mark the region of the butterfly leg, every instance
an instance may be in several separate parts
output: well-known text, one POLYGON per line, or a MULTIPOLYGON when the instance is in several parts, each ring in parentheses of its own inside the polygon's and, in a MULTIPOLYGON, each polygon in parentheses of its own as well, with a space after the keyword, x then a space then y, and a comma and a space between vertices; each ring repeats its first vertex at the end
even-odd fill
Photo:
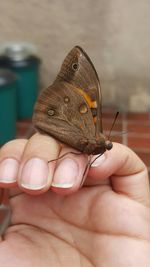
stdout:
POLYGON ((87 164, 83 173, 82 179, 80 185, 81 188, 86 178, 86 175, 89 170, 91 166, 91 156, 89 156, 89 160, 87 164))
POLYGON ((92 165, 102 154, 99 154, 92 162, 91 160, 91 156, 85 168, 81 182, 80 186, 81 188, 86 178, 86 175, 92 165))
POLYGON ((63 158, 64 157, 69 154, 80 155, 83 153, 79 152, 80 153, 71 151, 69 151, 71 152, 68 152, 55 159, 48 161, 48 163, 55 161, 56 161, 63 158))

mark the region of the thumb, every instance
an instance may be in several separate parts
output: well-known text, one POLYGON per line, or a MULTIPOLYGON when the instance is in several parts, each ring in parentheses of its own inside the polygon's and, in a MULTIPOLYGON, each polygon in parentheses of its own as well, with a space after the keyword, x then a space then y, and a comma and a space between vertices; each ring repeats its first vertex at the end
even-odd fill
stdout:
POLYGON ((125 146, 117 143, 113 143, 113 149, 107 152, 96 160, 90 170, 87 180, 86 184, 97 184, 102 183, 102 179, 108 181, 108 177, 112 190, 119 194, 123 194, 133 199, 143 203, 146 205, 150 205, 150 191, 148 173, 147 169, 145 165, 142 161, 132 150, 125 146))

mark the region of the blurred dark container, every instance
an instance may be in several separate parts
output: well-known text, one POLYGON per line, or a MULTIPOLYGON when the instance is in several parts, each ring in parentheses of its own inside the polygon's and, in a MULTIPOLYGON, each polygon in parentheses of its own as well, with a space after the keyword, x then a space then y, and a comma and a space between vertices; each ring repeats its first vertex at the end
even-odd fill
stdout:
POLYGON ((17 75, 18 79, 18 83, 19 85, 17 93, 17 103, 18 109, 17 107, 18 117, 19 119, 30 118, 32 117, 33 109, 38 95, 39 87, 39 66, 41 61, 40 60, 37 56, 33 55, 32 56, 32 51, 30 49, 30 45, 20 44, 10 44, 5 47, 4 52, 0 57, 0 66, 7 68, 11 70, 17 75))
POLYGON ((18 87, 17 78, 15 74, 9 70, 5 69, 0 69, 0 145, 2 145, 8 141, 15 138, 16 136, 16 130, 17 110, 16 105, 17 103, 17 91, 18 87))

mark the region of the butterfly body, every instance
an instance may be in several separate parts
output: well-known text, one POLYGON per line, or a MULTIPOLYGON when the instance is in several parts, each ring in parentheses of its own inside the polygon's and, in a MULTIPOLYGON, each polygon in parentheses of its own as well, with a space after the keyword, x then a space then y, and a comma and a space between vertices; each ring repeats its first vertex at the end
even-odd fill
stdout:
POLYGON ((60 71, 53 84, 42 91, 35 106, 33 117, 33 123, 38 131, 52 136, 61 142, 66 144, 86 154, 103 154, 107 149, 111 149, 111 143, 107 141, 102 131, 101 106, 101 97, 99 80, 94 67, 87 55, 80 47, 74 47, 64 60, 60 71))

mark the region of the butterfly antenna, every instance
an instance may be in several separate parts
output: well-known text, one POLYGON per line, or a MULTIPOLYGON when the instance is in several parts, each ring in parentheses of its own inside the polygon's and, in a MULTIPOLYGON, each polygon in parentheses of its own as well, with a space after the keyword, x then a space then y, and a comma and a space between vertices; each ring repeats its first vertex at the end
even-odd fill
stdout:
POLYGON ((113 122, 108 136, 108 140, 110 140, 110 137, 113 129, 116 121, 118 117, 119 113, 120 112, 116 112, 116 114, 113 122))

